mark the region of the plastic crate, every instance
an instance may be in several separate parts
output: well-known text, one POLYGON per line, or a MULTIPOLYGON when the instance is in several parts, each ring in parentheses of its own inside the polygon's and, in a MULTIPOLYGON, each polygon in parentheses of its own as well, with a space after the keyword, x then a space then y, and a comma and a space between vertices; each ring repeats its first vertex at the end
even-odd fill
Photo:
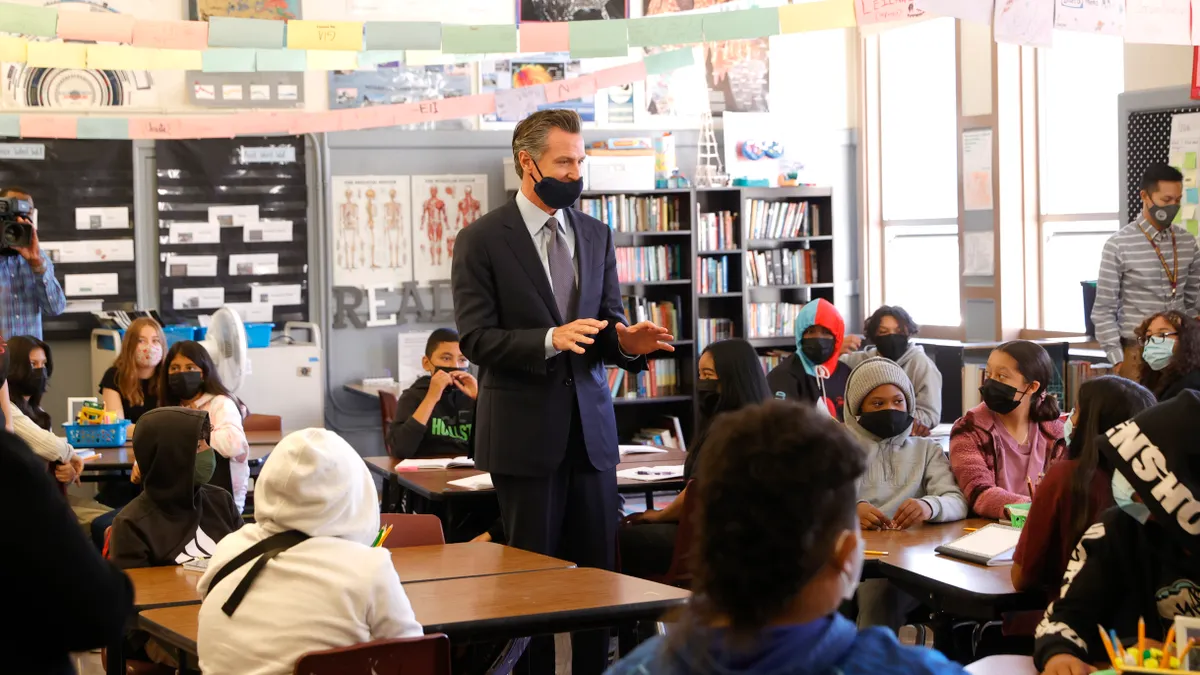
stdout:
POLYGON ((162 328, 167 340, 167 347, 173 346, 176 342, 187 340, 196 340, 196 327, 189 325, 169 325, 162 328))
POLYGON ((270 347, 271 333, 275 323, 245 323, 245 327, 247 338, 247 343, 249 348, 265 348, 270 347))
POLYGON ((129 421, 123 419, 120 423, 114 424, 89 425, 67 424, 63 425, 67 435, 68 443, 75 448, 110 448, 124 446, 127 440, 126 436, 129 421))
POLYGON ((1012 527, 1019 529, 1023 528, 1029 513, 1031 504, 1027 503, 1015 504, 1006 505, 1005 507, 1009 515, 1012 527))

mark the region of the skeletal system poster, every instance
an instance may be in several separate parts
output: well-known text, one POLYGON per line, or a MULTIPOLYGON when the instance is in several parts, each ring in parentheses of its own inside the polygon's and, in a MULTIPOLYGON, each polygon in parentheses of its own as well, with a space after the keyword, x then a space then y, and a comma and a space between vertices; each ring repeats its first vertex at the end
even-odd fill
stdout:
POLYGON ((334 263, 334 284, 338 286, 361 286, 390 283, 398 284, 412 279, 412 227, 409 221, 411 192, 409 176, 336 176, 332 178, 334 263))
POLYGON ((412 176, 412 218, 414 279, 419 282, 450 279, 451 265, 455 241, 459 232, 487 211, 487 175, 444 175, 440 176, 412 176))

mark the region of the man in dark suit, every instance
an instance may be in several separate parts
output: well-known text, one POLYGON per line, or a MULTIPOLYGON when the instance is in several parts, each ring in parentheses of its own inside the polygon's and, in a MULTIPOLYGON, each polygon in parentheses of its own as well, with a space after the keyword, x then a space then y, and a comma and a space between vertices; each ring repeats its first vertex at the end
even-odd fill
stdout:
MULTIPOLYGON (((452 270, 452 289, 461 350, 480 370, 474 437, 476 466, 492 473, 507 537, 511 546, 568 559, 582 566, 612 569, 618 512, 615 467, 619 461, 615 416, 604 365, 609 363, 637 373, 646 367, 644 355, 660 350, 673 351, 667 331, 649 322, 625 326, 611 230, 605 224, 571 208, 582 192, 581 165, 585 158, 579 116, 569 109, 536 112, 516 126, 513 138, 514 161, 523 184, 515 199, 478 219, 458 235, 452 270)), ((603 672, 607 650, 606 634, 594 632, 573 635, 573 674, 584 675, 603 672)), ((535 671, 553 673, 553 662, 545 664, 545 642, 530 650, 535 671)))

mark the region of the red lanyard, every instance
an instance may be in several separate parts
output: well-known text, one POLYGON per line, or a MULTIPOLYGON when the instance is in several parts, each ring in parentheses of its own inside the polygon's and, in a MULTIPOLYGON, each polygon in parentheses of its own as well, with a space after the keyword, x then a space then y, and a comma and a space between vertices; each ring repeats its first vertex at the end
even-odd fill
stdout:
POLYGON ((1147 239, 1153 248, 1159 259, 1170 284, 1172 298, 1176 295, 1177 290, 1178 268, 1178 256, 1176 236, 1172 226, 1170 228, 1173 258, 1173 266, 1168 268, 1165 258, 1153 238, 1139 225, 1139 229, 1147 239))

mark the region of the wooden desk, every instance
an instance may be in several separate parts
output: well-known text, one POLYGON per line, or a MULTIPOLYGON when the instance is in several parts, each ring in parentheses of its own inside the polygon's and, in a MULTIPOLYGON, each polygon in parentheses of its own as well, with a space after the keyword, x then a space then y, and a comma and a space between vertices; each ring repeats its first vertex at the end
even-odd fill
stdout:
MULTIPOLYGON (((127 471, 132 469, 134 458, 132 447, 131 439, 122 448, 95 448, 96 456, 84 462, 84 471, 127 471)), ((249 446, 249 456, 248 463, 252 466, 258 466, 282 439, 283 435, 281 431, 274 430, 270 431, 255 431, 245 432, 249 446)))
POLYGON ((398 398, 401 391, 398 386, 365 386, 360 383, 352 383, 343 385, 345 390, 377 401, 379 398, 379 392, 382 390, 388 391, 398 398))
POLYGON ((197 589, 197 585, 203 573, 198 571, 192 571, 176 565, 170 566, 144 568, 125 570, 133 585, 135 611, 200 603, 202 599, 197 589))
MULTIPOLYGON (((433 581, 406 586, 405 591, 421 624, 427 633, 444 632, 453 638, 497 638, 573 631, 656 617, 685 603, 691 593, 681 589, 597 569, 577 568, 433 581)), ((147 610, 139 614, 137 626, 169 645, 195 655, 199 605, 188 605, 147 610)))
POLYGON ((969 665, 965 666, 965 670, 972 675, 1039 675, 1034 665, 1032 657, 1019 655, 995 655, 976 661, 969 665))

